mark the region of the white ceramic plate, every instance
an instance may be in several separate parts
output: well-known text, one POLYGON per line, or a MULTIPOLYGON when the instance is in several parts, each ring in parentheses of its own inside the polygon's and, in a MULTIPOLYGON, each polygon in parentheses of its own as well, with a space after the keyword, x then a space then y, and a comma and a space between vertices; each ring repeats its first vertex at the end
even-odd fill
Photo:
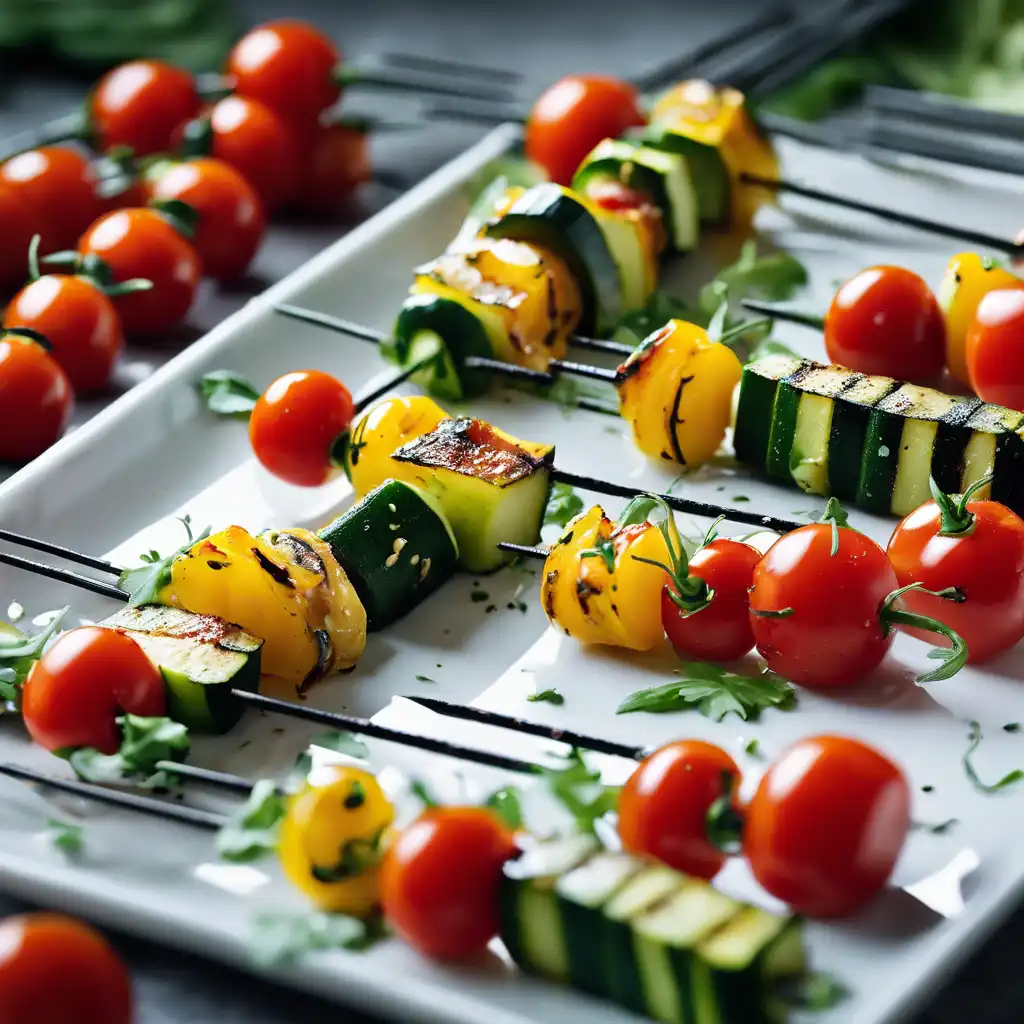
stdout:
MULTIPOLYGON (((876 1024, 901 1018, 1015 904, 1024 869, 1014 850, 1022 792, 985 797, 971 788, 961 767, 969 719, 980 720, 986 736, 975 763, 985 779, 1024 763, 1024 737, 1002 731, 1003 724, 1024 719, 1021 652, 926 690, 910 681, 926 648, 904 637, 882 673, 856 692, 832 697, 802 694, 796 713, 766 713, 759 724, 712 723, 696 714, 614 716, 614 708, 627 692, 668 679, 673 666, 664 653, 640 660, 582 648, 544 627, 532 577, 506 572, 479 581, 491 601, 472 602, 473 577, 459 578, 396 627, 373 637, 357 672, 316 686, 309 703, 480 742, 480 728, 445 721, 393 696, 415 692, 466 701, 647 745, 683 735, 712 737, 742 758, 752 784, 764 764, 741 753, 755 735, 769 758, 795 737, 831 730, 865 737, 902 762, 916 786, 915 817, 923 821, 960 820, 945 836, 915 832, 890 892, 859 920, 808 929, 813 964, 842 976, 855 994, 826 1020, 876 1024), (526 703, 527 693, 555 684, 567 699, 562 707, 526 703), (528 611, 507 609, 525 579, 528 611)), ((386 328, 407 288, 411 266, 442 250, 466 213, 466 181, 512 142, 514 130, 502 128, 258 299, 0 488, 0 524, 132 563, 141 551, 181 542, 173 516, 189 513, 198 525, 322 524, 351 499, 344 482, 316 494, 276 484, 253 464, 243 427, 203 413, 192 388, 201 372, 226 365, 263 384, 286 370, 311 365, 341 374, 356 392, 386 373, 373 347, 275 317, 271 305, 286 299, 386 328)), ((218 864, 207 834, 82 803, 44 799, 17 783, 0 783, 0 882, 12 891, 216 958, 246 965, 249 921, 261 909, 303 907, 272 869, 218 864), (74 862, 52 849, 42 830, 54 815, 86 821, 86 853, 74 862)), ((614 1008, 512 973, 496 959, 489 968, 455 970, 426 963, 396 940, 361 954, 320 953, 281 979, 401 1020, 552 1024, 584 1015, 594 1024, 632 1020, 614 1008)), ((751 479, 745 472, 719 464, 680 480, 638 454, 623 423, 497 391, 473 409, 521 437, 556 440, 560 466, 648 489, 676 488, 698 497, 799 519, 822 502, 751 479)), ((786 172, 833 189, 1009 235, 1020 197, 1006 180, 986 175, 956 181, 926 167, 885 169, 850 158, 783 146, 786 172)), ((875 261, 909 264, 936 284, 953 245, 819 207, 787 203, 788 217, 767 211, 762 231, 809 263, 813 278, 805 304, 823 309, 839 279, 875 261)), ((197 742, 194 761, 253 777, 284 771, 313 731, 283 720, 251 715, 228 739, 197 742)), ((108 602, 0 567, 0 610, 16 597, 34 614, 71 601, 72 623, 108 613, 108 602)), ((0 757, 55 772, 61 765, 25 741, 16 722, 0 724, 0 757)), ((722 243, 673 269, 671 285, 686 295, 728 256, 722 243)), ((822 355, 820 338, 795 327, 786 340, 808 355, 822 355)), ((377 759, 430 771, 423 759, 389 747, 377 759)), ((854 523, 884 542, 892 523, 854 513, 854 523)), ((758 899, 740 868, 728 870, 721 884, 758 899)), ((524 739, 485 730, 485 744, 523 750, 524 739)))

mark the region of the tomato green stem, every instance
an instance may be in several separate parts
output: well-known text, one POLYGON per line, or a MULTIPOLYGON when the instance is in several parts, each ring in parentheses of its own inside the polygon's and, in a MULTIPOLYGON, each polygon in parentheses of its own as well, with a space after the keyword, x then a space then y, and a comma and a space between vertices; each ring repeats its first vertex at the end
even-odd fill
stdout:
POLYGON ((736 807, 733 799, 736 780, 735 775, 729 771, 722 771, 722 793, 709 807, 706 818, 706 834, 711 843, 723 852, 730 854, 738 853, 741 848, 744 819, 741 811, 736 807))
POLYGON ((906 592, 914 590, 957 603, 961 603, 966 599, 960 591, 952 587, 939 591, 929 590, 918 582, 896 589, 883 600, 879 616, 885 636, 898 624, 940 634, 950 640, 951 648, 934 648, 927 656, 942 663, 939 667, 916 678, 918 684, 945 680, 956 674, 966 664, 968 653, 967 644, 955 630, 934 618, 894 607, 894 603, 906 592))
POLYGON ((198 210, 189 204, 177 199, 151 200, 149 206, 164 217, 176 231, 184 237, 190 240, 194 238, 195 230, 201 216, 198 210))
POLYGON ((934 478, 929 477, 929 485, 934 500, 940 511, 941 521, 940 536, 968 536, 974 529, 976 518, 967 507, 968 503, 977 492, 991 483, 994 474, 990 473, 976 481, 959 497, 947 494, 939 488, 934 478))
POLYGON ((839 527, 849 528, 848 515, 837 498, 829 497, 824 513, 818 522, 831 524, 832 532, 832 541, 830 553, 833 558, 838 552, 840 539, 839 532, 839 527))
POLYGON ((707 546, 717 539, 718 535, 717 527, 725 520, 726 516, 723 514, 714 520, 709 527, 701 543, 702 548, 707 546))
POLYGON ((41 236, 37 233, 32 238, 29 245, 28 254, 28 260, 29 280, 33 282, 38 280, 41 275, 39 267, 39 249, 41 241, 41 236))
POLYGON ((746 334, 749 331, 766 326, 770 326, 772 322, 770 318, 763 318, 750 320, 737 324, 723 331, 720 336, 716 339, 719 343, 727 345, 746 334))
POLYGON ((22 327, 14 326, 0 328, 0 339, 10 336, 13 336, 25 338, 37 344, 48 352, 53 352, 53 346, 47 337, 41 333, 32 329, 22 327))

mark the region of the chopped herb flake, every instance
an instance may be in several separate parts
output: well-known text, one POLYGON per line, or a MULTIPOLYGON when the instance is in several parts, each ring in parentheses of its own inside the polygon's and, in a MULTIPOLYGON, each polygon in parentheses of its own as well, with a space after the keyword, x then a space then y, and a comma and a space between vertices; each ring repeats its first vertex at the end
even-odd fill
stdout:
POLYGON ((54 847, 70 857, 78 856, 84 848, 84 835, 83 826, 60 821, 52 818, 47 823, 49 837, 54 847))
POLYGON ((981 742, 983 737, 979 723, 972 720, 968 737, 969 745, 962 758, 963 768, 969 780, 977 791, 990 794, 1003 790, 1020 782, 1024 777, 1024 770, 1016 769, 1009 772, 996 782, 991 784, 983 782, 978 776, 971 759, 981 742))
POLYGON ((416 681, 420 682, 429 683, 434 683, 437 681, 425 675, 417 674, 415 677, 416 681))
POLYGON ((530 702, 543 702, 558 706, 565 704, 565 698, 557 689, 550 688, 530 695, 526 698, 530 702))
POLYGON ((1021 724, 1016 722, 1011 722, 1013 723, 1008 723, 1003 726, 1003 730, 1009 733, 1018 733, 1021 729, 1021 724))
POLYGON ((217 832, 216 845, 219 856, 225 860, 236 863, 251 862, 277 850, 280 824, 286 814, 287 799, 270 780, 264 779, 255 783, 244 805, 231 815, 230 820, 217 832))
POLYGON ((490 596, 488 592, 476 589, 470 593, 471 599, 474 603, 480 603, 488 600, 490 596))
POLYGON ((262 967, 278 966, 293 963, 307 953, 331 949, 364 950, 384 936, 385 930, 381 921, 375 918, 364 920, 344 915, 321 912, 292 914, 267 912, 257 915, 253 921, 250 948, 251 955, 255 963, 262 967))

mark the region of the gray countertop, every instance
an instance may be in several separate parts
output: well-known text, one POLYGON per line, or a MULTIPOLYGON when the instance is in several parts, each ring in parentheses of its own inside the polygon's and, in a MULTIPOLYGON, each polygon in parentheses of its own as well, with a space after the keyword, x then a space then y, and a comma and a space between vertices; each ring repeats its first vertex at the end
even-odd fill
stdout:
MULTIPOLYGON (((292 0, 287 6, 273 0, 236 0, 243 20, 252 22, 283 14, 309 17, 333 33, 349 60, 384 50, 412 52, 514 68, 524 73, 523 94, 529 97, 558 75, 574 69, 634 74, 682 52, 760 9, 760 0, 709 5, 673 0, 640 0, 616 6, 527 0, 504 6, 453 2, 429 4, 382 0, 357 5, 346 0, 292 0)), ((340 1018, 338 1008, 266 984, 238 972, 145 942, 114 936, 134 975, 139 1004, 138 1024, 295 1024, 332 1024, 340 1018)), ((240 306, 261 287, 280 279, 352 225, 294 222, 275 225, 245 287, 219 292, 207 283, 186 331, 158 342, 133 344, 119 376, 120 387, 131 385, 240 306)), ((933 1002, 916 1024, 1019 1024, 1024 1018, 1024 981, 1015 973, 1024 947, 1024 915, 1017 913, 933 1002)), ((425 125, 423 130, 377 139, 373 145, 376 163, 411 184, 474 141, 482 129, 459 125, 425 125)), ((85 83, 46 72, 19 78, 0 100, 0 137, 65 112, 83 97, 85 83)), ((357 95, 351 104, 361 112, 388 114, 404 121, 415 117, 416 105, 402 98, 357 95)), ((382 186, 372 186, 352 216, 352 224, 387 202, 392 194, 382 186)), ((79 407, 77 422, 94 413, 103 399, 79 407)), ((24 908, 0 895, 0 915, 24 908)), ((371 1024, 370 1019, 348 1012, 347 1022, 371 1024)))

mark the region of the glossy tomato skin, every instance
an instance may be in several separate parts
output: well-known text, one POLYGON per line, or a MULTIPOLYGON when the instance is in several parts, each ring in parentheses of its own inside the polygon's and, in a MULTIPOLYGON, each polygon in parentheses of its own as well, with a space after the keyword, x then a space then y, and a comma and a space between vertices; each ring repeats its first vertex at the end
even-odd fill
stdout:
POLYGON ((121 739, 115 719, 121 712, 150 717, 165 715, 165 694, 162 676, 138 644, 127 635, 100 626, 83 626, 63 634, 33 667, 23 688, 23 717, 26 728, 35 742, 51 751, 80 747, 93 747, 107 754, 117 753, 121 739))
POLYGON ((65 372, 51 355, 34 340, 13 334, 0 337, 0 462, 19 463, 35 458, 59 439, 67 425, 73 406, 73 389, 65 372))
POLYGON ((696 551, 689 561, 689 574, 702 578, 714 592, 711 603, 696 613, 684 617, 672 599, 668 585, 663 592, 661 614, 666 633, 675 650, 680 656, 717 661, 730 661, 740 658, 754 647, 754 637, 750 622, 749 590, 753 582, 754 569, 762 557, 760 551, 747 544, 725 538, 718 538, 696 551))
POLYGON ((86 278, 56 274, 44 276, 29 284, 14 296, 4 313, 3 324, 5 328, 28 328, 43 334, 52 346, 52 355, 65 371, 75 392, 80 395, 101 390, 108 385, 114 366, 124 347, 124 339, 119 317, 113 303, 100 288, 86 278))
POLYGON ((216 158, 199 158, 162 167, 149 186, 149 199, 158 201, 179 200, 191 206, 198 214, 193 243, 200 257, 205 275, 218 280, 230 280, 243 276, 260 246, 266 230, 266 217, 261 199, 254 189, 235 168, 216 158))
POLYGON ((321 113, 336 102, 342 90, 332 79, 332 74, 340 61, 340 54, 331 41, 309 23, 294 19, 279 19, 257 26, 238 41, 229 55, 226 72, 233 79, 236 93, 259 101, 292 123, 311 126, 321 113))
POLYGON ((146 279, 153 283, 151 290, 117 297, 114 302, 126 333, 159 332, 175 326, 187 315, 202 275, 202 263, 194 246, 161 214, 152 209, 132 208, 107 214, 94 223, 79 240, 78 251, 83 254, 93 253, 111 268, 115 280, 146 279))
POLYGON ((96 148, 102 151, 121 146, 132 149, 136 156, 143 157, 169 149, 172 136, 177 126, 197 115, 202 103, 192 75, 157 60, 136 60, 119 65, 106 74, 94 87, 89 104, 89 115, 96 148))
POLYGON ((848 685, 863 679, 881 663, 893 642, 893 634, 884 630, 879 614, 884 599, 897 587, 896 576, 883 550, 866 535, 845 527, 839 528, 839 547, 834 556, 831 552, 832 532, 830 524, 811 524, 790 532, 776 541, 756 566, 750 595, 751 621, 756 647, 770 669, 791 681, 814 689, 848 685), (757 612, 778 612, 793 609, 783 617, 761 617, 757 612))
POLYGON ((699 740, 683 740, 661 747, 643 760, 628 779, 620 794, 618 829, 625 850, 636 855, 654 858, 681 872, 708 880, 715 878, 728 856, 707 838, 707 818, 709 809, 725 792, 723 775, 731 776, 737 789, 741 780, 740 770, 730 755, 720 748, 699 740))
POLYGON ((769 893, 789 904, 798 913, 821 918, 846 917, 860 910, 886 885, 910 831, 910 789, 902 771, 881 753, 855 739, 833 736, 804 738, 786 750, 770 767, 745 811, 742 849, 756 879, 769 893))
POLYGON ((6 1024, 66 1024, 73 1020, 78 1024, 131 1024, 133 1018, 131 982, 127 970, 115 952, 100 933, 75 919, 52 913, 38 913, 20 916, 12 916, 0 921, 0 1019, 6 1024))
POLYGON ((428 810, 402 832, 385 853, 380 872, 381 903, 386 919, 403 939, 426 956, 442 960, 465 959, 483 951, 499 928, 498 896, 503 864, 517 853, 511 831, 487 808, 439 807, 428 810))
MULTIPOLYGON (((919 582, 927 589, 938 591, 954 586, 967 598, 961 604, 911 590, 901 598, 905 610, 932 617, 948 625, 967 642, 969 663, 981 663, 1014 646, 1024 635, 1024 520, 999 502, 986 501, 968 502, 967 511, 974 515, 974 527, 965 535, 942 536, 941 512, 933 500, 926 503, 904 518, 897 526, 886 549, 900 587, 919 582)), ((948 640, 910 627, 907 632, 946 647, 948 640)))
POLYGON ((333 214, 344 208, 358 186, 371 180, 371 166, 366 133, 354 127, 339 124, 320 126, 314 134, 300 196, 300 204, 306 211, 333 214))
POLYGON ((337 379, 320 371, 306 370, 286 374, 272 383, 257 402, 250 418, 249 428, 250 440, 254 453, 263 466, 279 478, 298 486, 316 487, 325 483, 336 473, 331 455, 334 444, 348 428, 354 411, 354 404, 349 390, 337 379))
POLYGON ((945 321, 937 300, 923 279, 905 268, 883 265, 865 269, 839 288, 825 317, 825 343, 830 360, 866 374, 888 375, 902 380, 930 381, 939 376, 944 366, 946 335, 945 321))
POLYGON ((984 296, 978 306, 974 321, 968 332, 966 343, 966 357, 969 378, 975 393, 985 401, 1024 411, 1024 289, 1013 288, 993 291, 984 296))
POLYGON ((571 75, 560 79, 541 94, 531 110, 526 126, 525 147, 527 157, 547 170, 552 180, 560 184, 569 185, 580 163, 594 147, 604 139, 617 137, 630 127, 645 124, 646 120, 640 109, 638 93, 632 85, 616 78, 599 75, 571 75))
POLYGON ((48 146, 25 152, 13 157, 0 165, 0 180, 18 192, 32 210, 40 239, 40 253, 44 255, 60 250, 73 248, 78 237, 103 211, 103 202, 97 193, 97 177, 88 159, 77 150, 62 146, 48 146))
POLYGON ((5 290, 19 286, 28 278, 28 252, 30 243, 39 226, 33 211, 16 189, 0 181, 0 237, 4 238, 0 249, 0 289, 5 290))

